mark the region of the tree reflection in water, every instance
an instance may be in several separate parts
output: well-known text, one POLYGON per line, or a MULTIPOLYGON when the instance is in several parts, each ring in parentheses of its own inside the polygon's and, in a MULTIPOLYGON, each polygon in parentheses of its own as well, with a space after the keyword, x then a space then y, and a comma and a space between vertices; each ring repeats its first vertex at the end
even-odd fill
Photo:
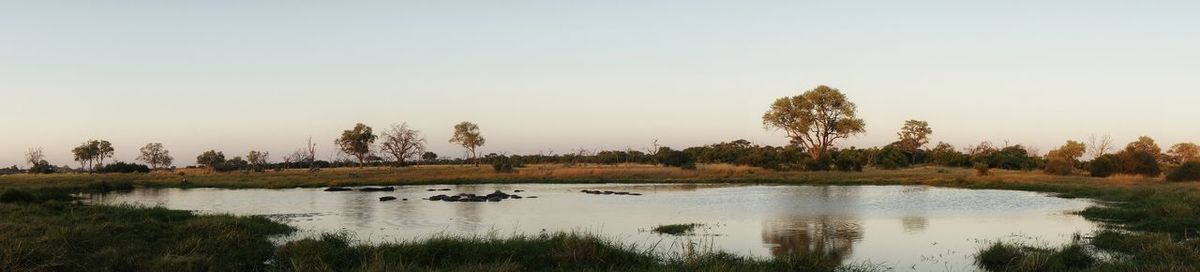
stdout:
POLYGON ((770 245, 772 254, 777 256, 788 255, 814 255, 838 262, 842 262, 851 255, 854 243, 863 239, 863 229, 860 221, 852 218, 827 215, 820 215, 816 216, 798 216, 764 220, 762 235, 764 243, 770 245))

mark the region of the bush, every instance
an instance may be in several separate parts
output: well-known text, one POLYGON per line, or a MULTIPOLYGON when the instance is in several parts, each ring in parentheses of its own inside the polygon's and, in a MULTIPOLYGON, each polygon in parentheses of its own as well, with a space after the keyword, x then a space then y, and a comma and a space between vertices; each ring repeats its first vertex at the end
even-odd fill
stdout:
POLYGON ((1117 167, 1115 159, 1113 155, 1103 155, 1096 158, 1090 163, 1089 167, 1090 175, 1093 177, 1109 177, 1115 172, 1117 167))
POLYGON ((1190 161, 1191 162, 1186 162, 1169 172, 1166 177, 1167 181, 1179 182, 1184 181, 1200 181, 1200 162, 1190 161))
POLYGON ((669 167, 678 167, 686 169, 690 168, 695 170, 695 158, 686 152, 673 150, 669 148, 663 147, 658 151, 658 162, 669 167))
POLYGON ((1119 161, 1120 172, 1127 174, 1134 174, 1149 177, 1156 177, 1160 175, 1162 171, 1158 163, 1157 156, 1151 152, 1132 150, 1126 150, 1118 153, 1117 157, 1119 161))
POLYGON ((823 155, 817 159, 813 159, 810 157, 805 157, 803 161, 804 169, 808 171, 828 171, 832 169, 832 160, 827 155, 823 155))
POLYGON ((909 159, 902 150, 893 145, 889 145, 880 150, 876 158, 875 165, 880 168, 891 170, 909 166, 909 159))
POLYGON ((500 173, 511 173, 516 172, 516 168, 524 167, 523 166, 522 162, 518 159, 506 156, 498 156, 491 159, 493 168, 495 172, 500 173))
POLYGON ((134 163, 117 162, 100 167, 96 172, 103 173, 149 173, 150 169, 148 166, 134 163))
POLYGON ((862 172, 864 165, 859 161, 852 158, 843 157, 839 157, 835 162, 835 166, 837 170, 845 172, 862 172))
POLYGON ((1074 164, 1070 161, 1064 158, 1052 158, 1047 161, 1045 166, 1043 170, 1046 174, 1055 175, 1060 175, 1062 176, 1069 175, 1073 172, 1074 164))
POLYGON ((986 176, 990 174, 990 165, 986 163, 982 162, 976 162, 973 167, 976 171, 977 175, 982 176, 986 176))
POLYGON ((28 171, 29 173, 34 174, 49 174, 54 173, 58 171, 58 167, 56 167, 44 160, 43 160, 38 163, 32 166, 28 171))

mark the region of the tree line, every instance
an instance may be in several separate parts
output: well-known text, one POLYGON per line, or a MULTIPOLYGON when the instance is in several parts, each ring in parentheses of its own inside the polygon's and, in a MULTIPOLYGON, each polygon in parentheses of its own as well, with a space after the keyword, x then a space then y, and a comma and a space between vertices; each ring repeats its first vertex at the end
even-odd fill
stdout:
MULTIPOLYGON (((465 121, 453 126, 453 136, 447 141, 461 147, 468 156, 464 158, 446 159, 425 150, 426 140, 419 131, 403 123, 390 126, 377 134, 373 128, 361 123, 343 131, 334 143, 338 151, 352 159, 328 161, 316 160, 315 144, 310 140, 303 148, 282 157, 281 162, 271 162, 269 152, 251 150, 243 156, 227 158, 222 151, 209 150, 196 157, 196 165, 218 171, 261 171, 268 169, 308 168, 313 171, 327 167, 406 166, 417 162, 431 164, 491 164, 499 172, 510 172, 527 164, 653 164, 692 169, 699 163, 718 163, 750 166, 782 171, 861 171, 866 167, 896 169, 922 165, 973 168, 981 175, 987 175, 990 169, 1001 169, 1031 171, 1038 170, 1054 175, 1084 174, 1100 178, 1120 174, 1157 177, 1167 172, 1167 180, 1200 180, 1200 147, 1193 143, 1179 143, 1164 152, 1152 138, 1144 136, 1116 151, 1110 137, 1090 137, 1087 143, 1071 140, 1044 155, 1023 145, 997 144, 986 141, 960 149, 942 141, 930 146, 930 137, 934 132, 929 123, 921 120, 907 120, 900 126, 894 142, 880 147, 860 148, 855 147, 839 148, 837 142, 865 132, 865 122, 857 116, 857 107, 840 90, 822 85, 798 95, 780 98, 771 103, 761 119, 765 129, 783 132, 789 143, 782 146, 760 146, 745 140, 737 140, 676 150, 658 145, 657 140, 647 150, 576 150, 562 154, 510 155, 490 153, 481 157, 479 149, 487 143, 477 124, 465 121), (1081 160, 1089 154, 1092 160, 1081 160)), ((105 160, 112 157, 115 148, 106 140, 88 140, 71 150, 82 170, 100 172, 147 172, 171 165, 174 160, 161 143, 150 143, 140 149, 138 160, 149 166, 122 162, 105 165, 105 160)), ((26 153, 27 173, 50 173, 63 171, 46 162, 41 148, 35 148, 26 153)), ((0 169, 0 174, 22 172, 18 167, 0 169)))

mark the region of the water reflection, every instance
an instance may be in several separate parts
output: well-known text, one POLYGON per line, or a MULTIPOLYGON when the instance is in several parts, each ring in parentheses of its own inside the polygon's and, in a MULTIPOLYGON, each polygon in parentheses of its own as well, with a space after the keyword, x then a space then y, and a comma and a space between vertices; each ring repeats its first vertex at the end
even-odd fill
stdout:
POLYGON ((928 224, 928 220, 924 217, 918 216, 906 216, 901 218, 901 222, 903 227, 904 232, 911 234, 923 232, 926 228, 928 224))
POLYGON ((841 262, 853 253, 854 244, 863 239, 864 233, 861 223, 852 218, 823 215, 814 217, 793 217, 767 220, 763 222, 762 238, 763 242, 768 245, 772 254, 778 256, 787 255, 820 256, 826 259, 841 262))

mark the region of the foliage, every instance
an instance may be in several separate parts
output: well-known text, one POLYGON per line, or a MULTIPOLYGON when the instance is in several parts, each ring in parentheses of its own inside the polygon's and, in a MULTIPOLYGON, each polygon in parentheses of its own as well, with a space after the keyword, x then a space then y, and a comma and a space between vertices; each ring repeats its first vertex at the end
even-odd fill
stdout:
POLYGON ((1055 175, 1063 175, 1061 176, 1070 175, 1073 171, 1074 167, 1074 163, 1062 157, 1050 157, 1046 162, 1043 170, 1046 174, 1055 175))
POLYGON ((1168 151, 1170 162, 1176 164, 1180 164, 1193 161, 1200 161, 1200 146, 1194 143, 1180 143, 1175 145, 1168 151))
POLYGON ((89 140, 74 148, 72 152, 76 161, 81 163, 81 166, 86 163, 86 168, 91 169, 103 164, 105 158, 113 157, 114 149, 109 141, 105 140, 89 140))
POLYGON ((475 164, 478 165, 478 153, 477 148, 485 145, 486 139, 482 136, 478 125, 470 122, 464 121, 454 126, 454 134, 448 142, 457 144, 463 147, 471 156, 471 158, 475 160, 475 164))
POLYGON ((221 152, 213 150, 209 150, 197 156, 196 161, 198 165, 202 165, 207 167, 212 168, 216 165, 225 162, 225 155, 221 152))
POLYGON ((358 160, 360 169, 363 166, 367 158, 371 153, 371 146, 377 138, 373 133, 372 128, 361 123, 357 123, 352 129, 343 131, 341 135, 335 142, 341 151, 347 154, 354 156, 358 160))
POLYGON ((167 166, 171 165, 173 161, 173 157, 170 156, 169 151, 165 149, 162 143, 149 143, 140 149, 140 156, 136 159, 151 165, 149 166, 155 170, 161 166, 167 166))
POLYGON ((849 172, 862 172, 864 167, 867 163, 868 157, 866 150, 859 149, 853 148, 842 150, 838 150, 834 155, 834 163, 835 167, 838 171, 849 172))
POLYGON ((685 169, 696 169, 696 159, 686 152, 674 150, 668 147, 661 147, 657 153, 657 161, 662 164, 669 167, 679 167, 685 169))
POLYGON ((888 145, 881 149, 877 155, 876 154, 874 165, 883 169, 896 169, 909 166, 909 159, 901 149, 901 148, 895 145, 888 145))
POLYGON ((956 150, 952 145, 940 142, 937 146, 928 152, 929 162, 938 165, 950 167, 968 167, 972 166, 970 156, 961 152, 956 150))
POLYGON ((1116 155, 1110 154, 1105 154, 1093 159, 1089 165, 1089 169, 1091 177, 1108 177, 1117 172, 1118 168, 1116 155))
POLYGON ((291 232, 291 227, 260 217, 237 217, 225 215, 195 215, 190 212, 168 210, 164 208, 89 206, 58 202, 48 202, 43 204, 31 205, 0 204, 0 249, 0 271, 262 271, 268 268, 263 262, 272 257, 275 248, 270 240, 271 236, 291 232))
POLYGON ((148 173, 152 170, 149 166, 133 163, 118 162, 102 166, 97 169, 97 172, 102 173, 148 173))
POLYGON ((491 161, 494 171, 498 173, 511 173, 516 172, 516 169, 524 166, 520 159, 508 156, 500 155, 489 155, 488 158, 491 161))
POLYGON ((989 164, 985 162, 976 162, 972 168, 976 171, 976 175, 981 176, 986 176, 990 175, 990 168, 991 168, 989 164))
POLYGON ((1160 175, 1162 171, 1158 162, 1158 156, 1143 149, 1129 148, 1116 154, 1117 162, 1117 168, 1119 173, 1138 175, 1149 177, 1156 177, 1160 175))
POLYGON ((929 142, 929 135, 933 133, 933 131, 929 126, 928 122, 919 120, 907 120, 902 128, 897 134, 899 138, 897 145, 906 153, 910 154, 911 162, 916 162, 916 153, 929 142))
POLYGON ((1169 181, 1179 182, 1180 181, 1200 181, 1200 162, 1194 161, 1189 161, 1182 164, 1169 172, 1166 176, 1166 180, 1169 181))
POLYGON ((846 99, 845 95, 836 89, 822 85, 800 95, 780 98, 776 100, 762 117, 764 128, 783 130, 790 139, 792 144, 805 148, 812 159, 818 159, 832 146, 834 141, 865 132, 865 121, 856 117, 856 105, 846 99))
POLYGON ((249 166, 255 171, 260 172, 264 170, 269 162, 269 152, 252 150, 247 154, 246 160, 249 166))
POLYGON ((432 152, 425 152, 421 155, 421 159, 424 161, 434 161, 438 159, 438 155, 436 153, 432 152))

